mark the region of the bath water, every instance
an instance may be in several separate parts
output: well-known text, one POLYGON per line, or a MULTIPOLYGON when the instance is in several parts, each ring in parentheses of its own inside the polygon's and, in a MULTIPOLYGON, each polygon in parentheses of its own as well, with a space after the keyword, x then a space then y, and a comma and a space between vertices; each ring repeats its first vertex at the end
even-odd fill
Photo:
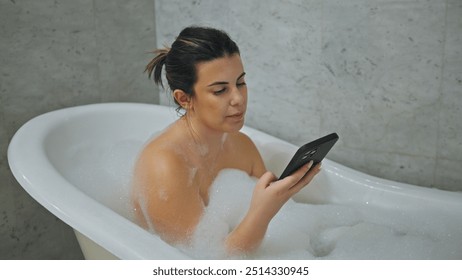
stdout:
POLYGON ((99 202, 109 207, 119 214, 131 220, 134 220, 134 216, 133 208, 130 197, 131 195, 130 183, 132 179, 134 163, 140 150, 143 145, 143 141, 131 140, 124 140, 111 145, 106 145, 94 143, 81 143, 70 148, 68 156, 73 165, 73 169, 69 168, 64 170, 65 176, 82 191, 99 202))
MULTIPOLYGON (((272 220, 259 250, 254 254, 244 258, 267 259, 462 259, 462 237, 450 234, 460 231, 461 224, 445 217, 444 212, 432 211, 430 216, 427 211, 416 210, 388 209, 366 205, 318 204, 305 204, 290 200, 272 220)), ((130 183, 135 159, 143 144, 141 141, 127 140, 111 145, 95 145, 95 143, 82 143, 69 149, 69 158, 75 168, 64 175, 84 192, 128 219, 133 219, 133 207, 130 202, 130 183)), ((181 249, 193 257, 204 259, 226 258, 223 241, 231 230, 238 224, 247 211, 255 184, 257 180, 238 170, 227 169, 220 172, 210 189, 210 201, 197 227, 191 246, 181 249)))
MULTIPOLYGON (((462 258, 462 237, 449 234, 459 231, 460 224, 447 223, 443 213, 435 213, 430 217, 424 212, 402 212, 398 210, 382 209, 375 207, 328 204, 320 204, 316 205, 300 203, 290 200, 271 221, 262 245, 254 255, 244 257, 260 259, 458 259, 462 258)), ((249 207, 253 189, 257 180, 238 170, 222 170, 211 187, 210 202, 195 233, 191 247, 184 249, 196 258, 226 258, 223 242, 227 235, 240 221, 249 207)))

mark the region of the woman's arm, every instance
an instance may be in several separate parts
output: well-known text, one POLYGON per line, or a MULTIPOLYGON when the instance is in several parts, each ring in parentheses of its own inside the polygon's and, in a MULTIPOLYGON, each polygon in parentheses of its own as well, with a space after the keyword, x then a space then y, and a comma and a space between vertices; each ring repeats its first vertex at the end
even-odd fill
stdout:
POLYGON ((270 222, 284 204, 295 194, 308 184, 320 170, 320 164, 307 173, 313 162, 308 163, 310 164, 305 165, 293 174, 283 179, 278 181, 274 174, 267 172, 259 179, 256 185, 248 212, 241 222, 229 235, 226 241, 226 248, 230 254, 248 253, 253 251, 258 248, 263 239, 270 222))
POLYGON ((134 191, 134 199, 136 204, 140 205, 141 211, 143 218, 140 222, 145 225, 154 229, 162 239, 172 244, 187 243, 192 235, 197 225, 204 210, 204 204, 196 188, 191 186, 190 177, 191 172, 182 159, 177 156, 167 153, 159 153, 154 156, 148 152, 140 157, 135 170, 134 191))

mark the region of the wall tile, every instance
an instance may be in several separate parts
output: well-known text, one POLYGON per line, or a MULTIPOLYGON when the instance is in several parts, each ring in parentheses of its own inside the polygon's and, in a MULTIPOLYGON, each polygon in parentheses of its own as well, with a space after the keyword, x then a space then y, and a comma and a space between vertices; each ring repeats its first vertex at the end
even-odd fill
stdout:
POLYGON ((445 54, 444 61, 441 103, 439 113, 439 126, 437 158, 437 168, 435 174, 437 183, 449 189, 456 190, 462 190, 462 185, 460 172, 462 169, 462 71, 462 13, 462 1, 448 0, 446 23, 445 54))
POLYGON ((101 94, 103 102, 137 100, 137 102, 158 103, 158 92, 156 87, 148 80, 147 75, 143 74, 144 68, 151 58, 148 52, 155 48, 155 27, 153 22, 154 4, 152 0, 136 1, 110 1, 96 0, 95 5, 95 28, 96 34, 98 75, 101 94))
POLYGON ((433 187, 443 187, 434 182, 433 172, 436 166, 435 162, 431 157, 392 153, 374 150, 367 150, 360 148, 342 147, 342 149, 338 149, 336 153, 329 156, 329 158, 337 162, 355 162, 355 169, 376 177, 388 179, 391 173, 398 178, 400 182, 407 183, 415 185, 433 187))
POLYGON ((4 41, 2 48, 7 51, 7 55, 1 57, 5 66, 3 73, 8 75, 4 87, 6 94, 3 101, 10 106, 5 106, 5 114, 8 127, 15 127, 36 115, 49 110, 76 104, 76 100, 83 102, 96 102, 101 101, 97 93, 97 82, 94 78, 96 74, 96 68, 93 62, 95 55, 95 44, 93 28, 93 15, 90 8, 92 5, 91 1, 75 3, 64 6, 59 2, 42 2, 30 1, 30 3, 19 3, 19 11, 11 16, 8 26, 14 31, 9 40, 4 41))
MULTIPOLYGON (((460 0, 441 1, 401 1, 363 0, 341 1, 335 0, 317 1, 221 1, 213 6, 210 1, 160 1, 156 2, 156 17, 159 43, 171 42, 182 27, 192 24, 206 24, 227 30, 240 46, 248 78, 249 98, 247 124, 298 145, 332 131, 337 131, 341 138, 330 157, 350 167, 393 180, 428 186, 448 187, 440 178, 438 158, 446 158, 460 162, 459 108, 460 76, 462 64, 458 58, 460 23, 460 0), (450 147, 442 152, 441 145, 450 147), (171 22, 173 16, 179 21, 171 22)), ((460 178, 455 180, 449 185, 462 184, 460 178)), ((461 177, 456 173, 452 173, 451 178, 461 177)))
POLYGON ((447 28, 446 32, 445 53, 442 89, 442 99, 440 111, 440 145, 438 151, 439 157, 452 159, 462 161, 462 70, 461 72, 462 64, 462 3, 459 1, 448 1, 447 28))
POLYGON ((7 156, 8 138, 6 129, 5 124, 4 113, 3 115, 4 107, 0 101, 0 151, 0 167, 1 165, 3 170, 3 166, 6 166, 7 162, 7 156))
POLYGON ((326 123, 330 123, 329 119, 334 115, 333 122, 346 125, 341 131, 351 147, 415 155, 425 155, 435 157, 436 153, 437 123, 437 116, 442 55, 444 4, 416 2, 396 2, 384 5, 368 1, 351 1, 345 2, 329 1, 325 8, 325 25, 323 35, 323 63, 332 75, 327 94, 324 118, 326 123), (340 16, 344 13, 351 15, 344 19, 340 16), (343 19, 329 21, 330 17, 343 19), (420 141, 408 141, 414 138, 420 141))
MULTIPOLYGON (((8 175, 9 176, 7 167, 5 166, 6 162, 2 162, 4 163, 0 163, 0 178, 2 178, 2 184, 0 184, 0 205, 2 206, 0 210, 0 235, 1 239, 0 246, 0 252, 10 252, 12 248, 12 244, 16 244, 17 242, 13 228, 16 222, 15 207, 13 199, 12 187, 6 183, 6 179, 8 175)), ((4 255, 5 253, 0 254, 0 259, 8 259, 8 256, 4 255)))

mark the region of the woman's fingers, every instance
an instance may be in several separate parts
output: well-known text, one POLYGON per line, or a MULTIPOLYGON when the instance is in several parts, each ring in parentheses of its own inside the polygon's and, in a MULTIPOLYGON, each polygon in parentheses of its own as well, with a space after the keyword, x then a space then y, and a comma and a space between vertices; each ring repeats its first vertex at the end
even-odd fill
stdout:
POLYGON ((294 194, 298 192, 309 183, 310 183, 313 178, 320 172, 321 168, 321 163, 318 163, 308 172, 294 185, 293 185, 291 189, 290 189, 293 193, 294 194))
POLYGON ((320 170, 320 164, 318 164, 312 168, 314 162, 310 161, 310 162, 304 165, 292 174, 288 176, 281 180, 277 180, 277 177, 273 173, 269 172, 264 173, 260 178, 257 185, 262 191, 268 187, 273 189, 272 190, 284 196, 290 197, 299 191, 309 183, 320 170))
POLYGON ((288 188, 292 188, 295 185, 306 175, 308 171, 312 166, 313 165, 313 161, 311 161, 301 167, 296 171, 292 174, 281 180, 282 181, 287 184, 288 188))
POLYGON ((296 193, 309 183, 314 176, 319 172, 318 165, 309 170, 313 163, 312 162, 305 165, 289 176, 281 180, 277 180, 277 178, 273 173, 269 172, 264 173, 257 182, 253 195, 251 205, 251 210, 253 213, 257 213, 262 220, 267 221, 271 220, 283 205, 296 193))
POLYGON ((270 184, 276 180, 277 178, 272 172, 268 171, 267 171, 260 177, 259 182, 261 182, 261 185, 264 189, 265 188, 270 184))

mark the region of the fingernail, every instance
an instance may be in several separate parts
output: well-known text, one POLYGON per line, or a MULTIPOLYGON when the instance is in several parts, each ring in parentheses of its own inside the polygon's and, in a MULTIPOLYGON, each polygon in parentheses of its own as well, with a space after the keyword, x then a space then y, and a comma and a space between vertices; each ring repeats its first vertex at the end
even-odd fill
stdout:
POLYGON ((313 160, 310 160, 308 164, 308 168, 311 168, 313 164, 313 160))

